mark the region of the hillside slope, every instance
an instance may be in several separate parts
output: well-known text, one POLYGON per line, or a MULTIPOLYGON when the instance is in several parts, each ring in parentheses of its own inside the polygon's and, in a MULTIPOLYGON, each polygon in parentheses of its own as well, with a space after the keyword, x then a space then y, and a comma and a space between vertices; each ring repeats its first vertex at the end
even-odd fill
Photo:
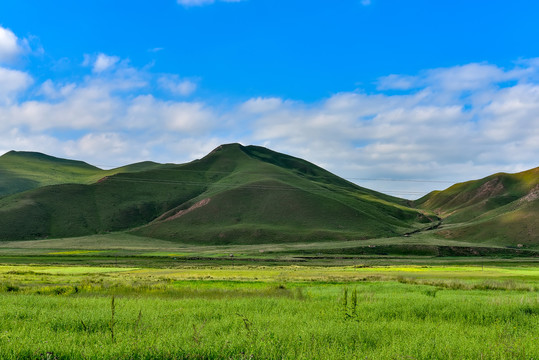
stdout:
POLYGON ((443 191, 433 192, 416 201, 416 207, 432 211, 443 218, 444 225, 437 232, 447 238, 471 241, 488 244, 532 246, 539 244, 539 167, 530 170, 514 174, 498 173, 479 180, 456 184, 443 191))
POLYGON ((228 144, 219 147, 202 159, 180 165, 162 165, 148 170, 110 175, 92 184, 67 184, 42 187, 0 199, 0 239, 27 239, 84 235, 129 229, 134 234, 182 242, 209 243, 251 243, 306 240, 351 239, 398 235, 426 225, 430 220, 419 211, 404 206, 405 201, 362 188, 342 179, 306 161, 259 147, 228 144))
POLYGON ((395 236, 430 221, 419 212, 392 201, 391 197, 352 184, 306 161, 256 146, 243 147, 237 144, 230 144, 218 148, 199 162, 192 163, 191 166, 201 166, 210 163, 222 166, 225 162, 229 168, 222 178, 216 179, 203 193, 160 217, 148 225, 133 231, 137 234, 164 239, 179 239, 190 242, 227 243, 231 242, 310 241, 329 239, 365 238, 381 236, 395 236))
POLYGON ((0 157, 0 197, 25 191, 48 185, 71 183, 84 184, 90 184, 105 176, 123 172, 132 172, 150 169, 161 165, 151 162, 144 162, 110 170, 104 170, 80 161, 63 159, 54 157, 40 153, 34 152, 10 151, 0 157))

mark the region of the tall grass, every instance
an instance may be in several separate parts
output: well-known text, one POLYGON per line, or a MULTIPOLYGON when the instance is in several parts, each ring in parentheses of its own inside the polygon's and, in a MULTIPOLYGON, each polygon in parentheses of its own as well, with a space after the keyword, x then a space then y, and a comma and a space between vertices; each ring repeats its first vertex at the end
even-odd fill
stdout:
POLYGON ((148 291, 116 292, 119 288, 101 289, 95 292, 91 288, 77 292, 44 294, 17 292, 0 292, 0 359, 154 359, 158 358, 173 359, 247 359, 251 358, 274 359, 353 359, 358 358, 381 359, 531 359, 539 357, 539 300, 537 292, 516 290, 460 289, 439 288, 429 285, 393 282, 368 282, 341 284, 319 283, 294 283, 282 284, 245 282, 227 288, 224 282, 205 283, 185 281, 179 284, 173 283, 157 292, 148 291), (434 297, 430 292, 437 289, 434 297))

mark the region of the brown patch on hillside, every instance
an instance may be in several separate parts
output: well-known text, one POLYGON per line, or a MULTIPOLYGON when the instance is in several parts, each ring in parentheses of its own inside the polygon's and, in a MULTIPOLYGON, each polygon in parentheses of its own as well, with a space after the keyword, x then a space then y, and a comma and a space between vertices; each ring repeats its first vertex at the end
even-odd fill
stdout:
POLYGON ((478 199, 483 199, 498 195, 503 192, 504 188, 503 184, 498 177, 494 179, 490 180, 479 187, 475 195, 471 200, 478 199))
POLYGON ((530 202, 539 199, 539 184, 538 184, 533 188, 532 188, 530 192, 519 200, 519 204, 523 203, 524 202, 530 202))
MULTIPOLYGON (((433 210, 437 216, 448 217, 461 210, 461 209, 475 204, 484 203, 490 198, 502 194, 505 190, 503 183, 499 177, 496 177, 484 183, 476 189, 472 191, 462 191, 450 197, 436 208, 433 210)), ((427 201, 423 206, 429 207, 429 202, 435 202, 436 195, 427 201)))
POLYGON ((202 207, 206 205, 210 202, 211 198, 206 198, 194 204, 190 207, 188 209, 180 210, 173 215, 165 219, 163 219, 163 221, 167 221, 176 219, 198 208, 202 207))

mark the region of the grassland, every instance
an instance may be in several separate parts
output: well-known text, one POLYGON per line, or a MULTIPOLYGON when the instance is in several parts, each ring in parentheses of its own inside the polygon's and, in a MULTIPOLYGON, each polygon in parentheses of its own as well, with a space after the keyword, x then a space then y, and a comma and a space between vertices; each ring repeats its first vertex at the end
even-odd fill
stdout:
POLYGON ((160 267, 173 267, 185 264, 211 265, 217 263, 224 265, 237 264, 251 264, 286 265, 290 264, 335 266, 345 265, 445 264, 489 264, 513 262, 537 263, 539 252, 537 247, 524 250, 497 246, 493 244, 483 246, 473 243, 445 239, 425 233, 419 233, 408 237, 359 240, 253 244, 235 244, 214 245, 194 244, 160 240, 119 232, 110 234, 81 237, 25 241, 0 242, 0 261, 7 264, 62 264, 66 265, 89 264, 96 266, 120 265, 125 266, 160 267))
MULTIPOLYGON (((86 237, 0 243, 0 359, 209 359, 466 359, 531 359, 539 357, 539 265, 537 257, 494 255, 479 257, 441 257, 434 254, 390 255, 360 254, 358 248, 375 249, 392 244, 395 238, 354 241, 249 245, 197 245, 145 238, 122 233, 86 237)), ((463 243, 416 234, 402 239, 402 246, 424 246, 431 243, 443 248, 463 243)))
POLYGON ((64 266, 0 265, 0 357, 4 359, 148 359, 223 358, 246 359, 256 358, 315 359, 410 359, 532 359, 539 357, 539 266, 395 266, 373 267, 334 266, 330 267, 300 266, 182 266, 173 268, 75 267, 64 266))

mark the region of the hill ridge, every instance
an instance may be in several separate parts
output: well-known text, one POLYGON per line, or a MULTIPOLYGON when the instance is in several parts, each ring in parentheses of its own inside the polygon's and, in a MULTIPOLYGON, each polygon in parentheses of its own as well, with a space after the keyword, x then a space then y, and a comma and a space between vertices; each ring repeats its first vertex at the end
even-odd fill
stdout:
POLYGON ((261 147, 249 146, 233 143, 219 146, 201 159, 182 164, 167 164, 134 172, 122 172, 100 177, 94 182, 85 184, 57 185, 38 188, 0 200, 0 239, 27 239, 47 237, 75 236, 113 231, 128 231, 134 234, 174 241, 212 243, 257 243, 261 242, 368 238, 382 236, 397 236, 425 226, 429 221, 422 212, 405 206, 389 197, 351 183, 307 161, 261 147), (8 220, 13 226, 4 227, 8 220))
POLYGON ((23 158, 36 160, 41 161, 46 161, 54 163, 59 163, 77 165, 82 167, 86 167, 90 169, 97 170, 102 170, 95 166, 83 161, 79 160, 74 160, 61 158, 53 156, 39 152, 29 151, 19 151, 11 150, 0 156, 0 159, 19 158, 23 158))
POLYGON ((82 184, 90 184, 99 180, 107 176, 122 172, 134 172, 156 167, 162 166, 162 164, 146 161, 128 165, 108 170, 104 170, 80 160, 74 160, 59 158, 38 152, 24 151, 16 151, 12 150, 0 156, 0 197, 14 194, 38 188, 43 186, 69 183, 82 184))
POLYGON ((455 184, 442 191, 434 191, 415 201, 411 201, 390 196, 354 184, 308 161, 259 146, 231 143, 218 146, 202 158, 183 164, 162 164, 146 161, 108 170, 103 170, 81 161, 56 158, 40 153, 10 151, 0 157, 0 240, 90 235, 115 231, 125 231, 138 235, 174 241, 217 244, 364 239, 376 237, 393 237, 428 230, 432 236, 487 245, 536 247, 539 243, 539 167, 513 174, 500 172, 480 179, 455 184))
POLYGON ((444 224, 437 233, 447 238, 456 239, 462 238, 479 242, 495 244, 501 243, 509 245, 529 246, 539 244, 539 167, 512 174, 501 172, 479 179, 456 184, 442 191, 432 192, 414 202, 417 207, 432 211, 442 217, 444 224))

